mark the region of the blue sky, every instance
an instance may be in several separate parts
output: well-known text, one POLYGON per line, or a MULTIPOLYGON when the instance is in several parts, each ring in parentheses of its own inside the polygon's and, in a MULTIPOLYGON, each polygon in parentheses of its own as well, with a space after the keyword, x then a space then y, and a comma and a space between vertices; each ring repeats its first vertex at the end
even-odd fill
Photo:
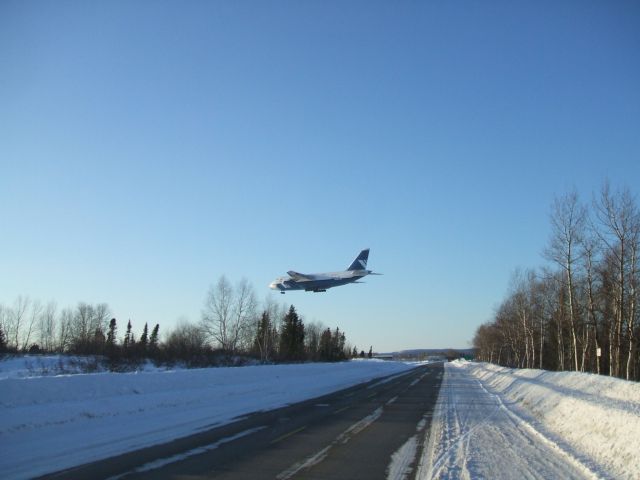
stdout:
POLYGON ((637 2, 580 1, 570 2, 378 2, 374 1, 180 2, 123 1, 105 2, 1 2, 0 13, 0 303, 11 304, 19 294, 69 307, 79 302, 107 302, 118 320, 130 319, 138 330, 148 321, 168 331, 180 316, 197 322, 208 287, 224 274, 234 282, 246 276, 260 297, 293 303, 306 319, 340 327, 357 347, 381 351, 426 347, 467 347, 477 326, 491 317, 515 268, 540 266, 549 231, 548 215, 553 198, 575 187, 586 202, 605 180, 636 192, 640 179, 640 10, 637 2), (371 247, 369 266, 385 275, 319 294, 270 292, 266 284, 289 269, 311 272, 342 269, 365 247, 371 247))

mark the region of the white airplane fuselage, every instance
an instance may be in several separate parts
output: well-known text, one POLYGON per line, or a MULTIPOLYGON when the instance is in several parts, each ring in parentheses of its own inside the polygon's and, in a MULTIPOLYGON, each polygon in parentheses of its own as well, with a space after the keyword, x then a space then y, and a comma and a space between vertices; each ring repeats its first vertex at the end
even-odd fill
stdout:
POLYGON ((367 263, 369 248, 361 252, 347 270, 334 272, 306 274, 302 274, 294 271, 289 271, 287 277, 280 277, 275 279, 269 286, 271 289, 278 290, 282 293, 291 290, 301 290, 317 292, 324 292, 330 288, 356 282, 373 272, 365 268, 367 263))

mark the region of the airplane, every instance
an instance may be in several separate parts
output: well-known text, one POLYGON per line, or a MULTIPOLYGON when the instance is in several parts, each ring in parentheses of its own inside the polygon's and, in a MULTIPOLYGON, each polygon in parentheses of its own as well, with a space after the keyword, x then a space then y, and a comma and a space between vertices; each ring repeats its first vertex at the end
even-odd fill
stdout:
POLYGON ((357 281, 368 275, 382 275, 366 269, 369 252, 368 248, 361 251, 345 271, 311 274, 304 274, 293 271, 287 271, 288 277, 277 277, 268 287, 274 290, 279 290, 282 295, 289 290, 302 290, 316 292, 325 292, 330 288, 343 285, 350 283, 364 283, 357 281))

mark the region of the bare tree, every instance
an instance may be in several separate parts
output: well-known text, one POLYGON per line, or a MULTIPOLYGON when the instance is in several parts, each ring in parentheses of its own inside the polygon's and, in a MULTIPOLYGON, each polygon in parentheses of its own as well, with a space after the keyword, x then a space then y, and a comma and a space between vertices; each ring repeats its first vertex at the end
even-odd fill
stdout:
MULTIPOLYGON (((637 221, 634 230, 631 245, 630 277, 629 282, 630 289, 629 294, 628 327, 628 339, 629 343, 626 370, 626 376, 627 380, 631 379, 633 364, 633 359, 636 354, 637 346, 636 327, 638 319, 638 290, 640 286, 640 270, 638 266, 640 227, 640 221, 637 221)), ((633 372, 633 378, 637 379, 637 373, 633 372)))
POLYGON ((92 321, 90 327, 92 335, 98 333, 104 335, 108 327, 109 322, 112 315, 109 307, 107 303, 99 303, 94 306, 93 310, 93 314, 92 321))
POLYGON ((22 336, 22 343, 21 350, 26 351, 29 349, 31 338, 35 328, 37 328, 40 315, 42 314, 43 308, 41 302, 36 300, 31 303, 31 310, 30 315, 27 316, 27 322, 25 326, 25 330, 22 336))
POLYGON ((235 289, 235 299, 233 311, 233 351, 239 348, 246 351, 250 348, 252 339, 251 330, 257 319, 257 302, 254 290, 247 280, 243 278, 238 284, 235 289))
POLYGON ((535 282, 535 273, 531 270, 524 272, 518 269, 513 273, 511 281, 512 289, 509 299, 509 316, 513 315, 513 321, 519 325, 520 332, 518 333, 517 346, 518 353, 522 351, 520 363, 520 367, 531 368, 535 362, 535 351, 533 339, 533 317, 531 297, 533 285, 535 282))
POLYGON ((21 295, 15 300, 13 308, 9 310, 7 317, 7 328, 6 332, 7 340, 7 344, 11 341, 10 345, 17 350, 20 348, 21 329, 28 309, 30 304, 29 298, 21 295))
POLYGON ((3 332, 5 336, 5 343, 8 344, 8 318, 9 312, 7 308, 2 304, 0 304, 0 328, 3 332))
POLYGON ((71 346, 72 337, 73 321, 74 314, 72 308, 64 308, 61 312, 58 324, 58 331, 56 351, 65 352, 69 350, 71 346))
POLYGON ((318 358, 320 347, 320 340, 323 332, 327 327, 318 321, 313 321, 305 325, 305 346, 309 360, 317 360, 318 358))
POLYGON ((200 324, 203 331, 209 339, 218 344, 224 350, 234 354, 239 347, 248 347, 251 340, 251 329, 256 317, 256 311, 257 303, 253 289, 246 279, 241 280, 235 288, 234 288, 223 274, 219 279, 215 286, 211 286, 207 294, 200 324))
POLYGON ((593 329, 595 367, 596 373, 600 374, 601 370, 600 366, 601 346, 598 330, 598 317, 596 295, 598 289, 595 265, 595 261, 600 250, 600 244, 596 235, 590 235, 582 241, 584 270, 586 273, 586 304, 587 316, 586 329, 593 329))
MULTIPOLYGON (((556 292, 558 282, 553 278, 553 274, 547 270, 543 270, 543 272, 539 279, 536 291, 538 296, 536 300, 538 304, 537 309, 539 338, 538 336, 538 352, 539 367, 541 370, 548 361, 545 355, 545 347, 551 335, 550 326, 554 323, 557 307, 556 301, 557 297, 556 292)), ((561 337, 559 343, 563 343, 561 337)))
POLYGON ((497 310, 493 321, 479 330, 474 341, 482 358, 490 358, 507 366, 525 366, 535 363, 541 368, 566 369, 601 372, 636 380, 640 374, 640 357, 638 346, 640 331, 638 300, 640 281, 640 214, 634 199, 627 188, 612 193, 606 182, 593 205, 595 214, 590 218, 574 192, 554 200, 551 218, 552 235, 543 255, 561 268, 543 270, 542 276, 513 276, 510 293, 497 310), (496 345, 501 345, 496 356, 496 345))
MULTIPOLYGON (((632 264, 634 263, 634 250, 637 254, 638 232, 640 220, 633 196, 628 189, 612 193, 607 181, 602 188, 599 199, 595 204, 595 214, 602 228, 597 231, 608 252, 614 260, 616 269, 615 288, 615 322, 613 342, 611 346, 612 352, 612 361, 610 367, 610 374, 614 376, 621 376, 623 329, 625 325, 633 331, 634 321, 627 295, 630 294, 630 282, 634 275, 632 264)), ((636 342, 632 333, 629 337, 629 346, 626 375, 628 380, 630 374, 631 357, 636 342)))
POLYGON ((206 335, 199 326, 190 323, 184 320, 180 320, 174 329, 167 336, 164 346, 165 351, 170 360, 185 360, 189 362, 197 361, 198 356, 205 351, 206 343, 206 335))
POLYGON ((55 349, 56 319, 56 314, 57 306, 55 302, 49 301, 39 319, 39 346, 45 351, 50 352, 55 349))
POLYGON ((552 232, 548 248, 544 252, 546 258, 555 262, 564 269, 567 292, 568 313, 572 345, 572 354, 574 362, 574 369, 578 372, 578 350, 576 329, 577 317, 577 310, 574 281, 575 264, 579 260, 580 254, 578 246, 584 234, 586 215, 586 208, 579 203, 578 194, 574 191, 560 198, 555 198, 551 216, 552 232))
POLYGON ((231 344, 230 336, 233 295, 233 288, 227 279, 223 274, 219 279, 215 287, 211 286, 207 294, 203 311, 201 325, 203 331, 207 336, 215 341, 224 350, 231 350, 231 344))
POLYGON ((74 313, 71 333, 73 348, 77 353, 87 353, 86 351, 90 342, 94 312, 93 306, 83 302, 79 302, 74 313))

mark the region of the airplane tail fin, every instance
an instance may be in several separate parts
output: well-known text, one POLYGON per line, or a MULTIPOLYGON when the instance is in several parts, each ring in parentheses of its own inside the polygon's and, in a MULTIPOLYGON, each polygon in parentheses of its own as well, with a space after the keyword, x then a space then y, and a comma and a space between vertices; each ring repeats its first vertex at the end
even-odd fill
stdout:
POLYGON ((348 271, 359 270, 364 270, 367 268, 367 264, 369 253, 369 248, 361 251, 351 264, 347 269, 348 271))

